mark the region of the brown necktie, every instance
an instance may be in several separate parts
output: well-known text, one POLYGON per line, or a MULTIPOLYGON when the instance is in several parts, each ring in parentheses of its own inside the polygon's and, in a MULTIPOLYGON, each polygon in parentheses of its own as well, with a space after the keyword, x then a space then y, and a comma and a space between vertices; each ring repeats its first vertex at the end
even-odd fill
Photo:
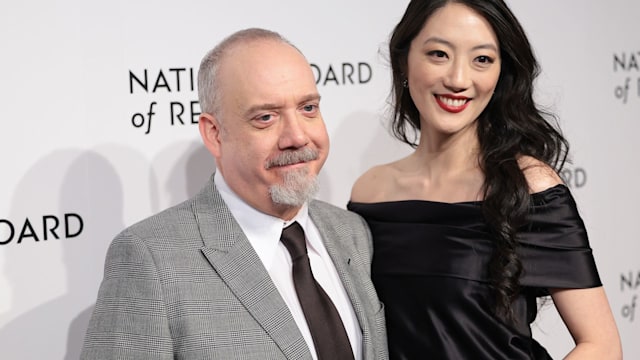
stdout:
POLYGON ((294 222, 283 230, 281 240, 291 255, 294 285, 303 311, 312 336, 316 351, 319 360, 339 359, 350 360, 354 359, 349 340, 340 317, 331 300, 322 288, 315 280, 312 273, 306 245, 304 231, 298 223, 294 222))

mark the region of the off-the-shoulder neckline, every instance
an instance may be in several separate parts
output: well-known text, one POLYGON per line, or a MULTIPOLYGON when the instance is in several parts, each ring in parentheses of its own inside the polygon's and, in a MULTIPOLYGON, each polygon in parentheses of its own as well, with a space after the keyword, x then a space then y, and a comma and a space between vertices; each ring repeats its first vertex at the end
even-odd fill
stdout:
MULTIPOLYGON (((383 201, 377 202, 360 202, 348 201, 348 204, 359 205, 391 204, 414 203, 428 203, 432 204, 453 205, 475 205, 482 204, 482 200, 473 200, 454 202, 447 202, 431 200, 415 199, 408 199, 404 200, 383 201)), ((529 194, 533 197, 543 197, 549 193, 557 190, 566 191, 569 189, 565 184, 561 183, 541 191, 529 194)))

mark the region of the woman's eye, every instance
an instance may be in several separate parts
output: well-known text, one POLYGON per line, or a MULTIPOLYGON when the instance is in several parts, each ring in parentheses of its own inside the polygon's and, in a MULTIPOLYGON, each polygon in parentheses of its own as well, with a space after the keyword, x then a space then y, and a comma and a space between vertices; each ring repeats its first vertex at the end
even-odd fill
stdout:
POLYGON ((490 64, 494 62, 493 58, 492 58, 488 56, 479 56, 478 58, 477 56, 477 61, 484 64, 490 64))
POLYGON ((447 56, 447 55, 444 51, 438 50, 435 50, 428 52, 428 55, 431 56, 438 58, 446 58, 447 56))

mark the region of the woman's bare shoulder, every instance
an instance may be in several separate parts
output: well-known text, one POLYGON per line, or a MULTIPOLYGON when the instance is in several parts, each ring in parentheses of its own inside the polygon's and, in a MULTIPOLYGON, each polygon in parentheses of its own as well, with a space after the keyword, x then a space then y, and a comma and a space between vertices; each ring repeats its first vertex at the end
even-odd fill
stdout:
POLYGON ((549 165, 542 161, 530 156, 522 156, 518 158, 518 162, 528 183, 531 193, 535 193, 540 192, 560 184, 564 183, 562 179, 556 171, 549 165))
POLYGON ((388 193, 390 188, 392 188, 394 183, 393 180, 395 178, 393 174, 397 171, 395 163, 391 163, 374 166, 361 175, 355 182, 352 188, 351 195, 351 201, 356 202, 373 202, 382 201, 384 198, 384 194, 388 193))

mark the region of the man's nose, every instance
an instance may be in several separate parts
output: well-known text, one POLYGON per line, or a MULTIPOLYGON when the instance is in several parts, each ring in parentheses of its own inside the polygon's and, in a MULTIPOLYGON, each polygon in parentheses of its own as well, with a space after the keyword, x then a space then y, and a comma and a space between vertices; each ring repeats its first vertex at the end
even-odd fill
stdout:
POLYGON ((283 114, 282 122, 282 127, 279 142, 280 149, 297 149, 306 146, 310 141, 305 129, 305 120, 300 114, 283 114))

